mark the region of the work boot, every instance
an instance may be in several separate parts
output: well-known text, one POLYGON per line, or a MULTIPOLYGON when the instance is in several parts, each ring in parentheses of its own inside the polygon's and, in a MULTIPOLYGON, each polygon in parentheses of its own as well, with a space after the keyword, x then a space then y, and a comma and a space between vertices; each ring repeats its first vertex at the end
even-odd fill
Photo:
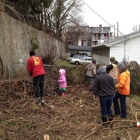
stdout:
POLYGON ((102 119, 103 123, 107 122, 107 117, 103 116, 102 115, 102 119))
POLYGON ((108 120, 111 121, 113 120, 113 116, 108 116, 108 120))
POLYGON ((47 103, 46 103, 44 98, 41 98, 41 104, 43 105, 47 105, 47 103))
POLYGON ((101 118, 103 122, 102 125, 106 127, 107 127, 108 124, 106 123, 107 121, 107 117, 106 116, 102 116, 101 118))
POLYGON ((37 97, 39 98, 36 98, 36 105, 41 106, 41 98, 37 97))

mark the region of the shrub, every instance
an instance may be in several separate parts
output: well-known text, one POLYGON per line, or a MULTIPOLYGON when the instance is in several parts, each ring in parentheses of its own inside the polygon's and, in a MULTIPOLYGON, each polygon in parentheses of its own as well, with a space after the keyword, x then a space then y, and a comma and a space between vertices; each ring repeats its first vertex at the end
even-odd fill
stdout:
POLYGON ((138 95, 140 92, 140 66, 136 61, 132 61, 126 65, 126 67, 130 72, 130 82, 131 80, 130 85, 131 94, 138 95))

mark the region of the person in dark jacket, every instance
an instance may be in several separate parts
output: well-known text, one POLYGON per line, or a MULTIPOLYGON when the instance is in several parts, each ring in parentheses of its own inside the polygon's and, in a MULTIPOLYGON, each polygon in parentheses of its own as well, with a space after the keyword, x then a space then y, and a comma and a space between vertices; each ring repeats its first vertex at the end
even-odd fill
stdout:
POLYGON ((99 96, 101 111, 101 118, 103 122, 106 122, 107 120, 107 116, 109 121, 113 120, 111 105, 112 106, 113 99, 114 93, 115 95, 114 86, 116 85, 114 85, 112 76, 107 73, 106 71, 106 67, 104 66, 100 66, 97 71, 97 75, 98 74, 96 78, 95 79, 93 90, 93 94, 97 95, 98 96, 99 96))
POLYGON ((33 84, 35 92, 36 100, 37 100, 36 103, 38 105, 46 104, 43 98, 44 98, 44 78, 45 72, 43 62, 41 58, 41 57, 36 56, 34 51, 30 51, 30 57, 27 61, 27 69, 31 77, 32 75, 33 79, 33 84))

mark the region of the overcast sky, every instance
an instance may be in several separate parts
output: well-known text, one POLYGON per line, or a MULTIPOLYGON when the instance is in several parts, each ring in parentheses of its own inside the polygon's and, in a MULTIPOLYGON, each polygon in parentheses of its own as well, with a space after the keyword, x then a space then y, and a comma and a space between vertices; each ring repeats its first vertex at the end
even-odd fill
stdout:
MULTIPOLYGON (((84 0, 85 3, 89 6, 104 19, 109 23, 113 25, 117 28, 117 23, 118 21, 119 29, 122 33, 127 34, 133 32, 133 28, 136 24, 137 25, 139 26, 140 22, 140 0, 84 0)), ((83 10, 84 14, 84 21, 90 26, 99 26, 99 24, 102 24, 102 26, 110 26, 104 21, 89 8, 85 5, 84 6, 83 10)), ((112 30, 114 33, 113 27, 112 30)))

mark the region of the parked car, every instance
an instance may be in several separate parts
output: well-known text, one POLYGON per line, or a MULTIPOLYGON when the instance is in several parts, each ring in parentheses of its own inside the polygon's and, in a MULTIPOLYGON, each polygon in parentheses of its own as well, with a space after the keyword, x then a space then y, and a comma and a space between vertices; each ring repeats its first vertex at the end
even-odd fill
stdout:
POLYGON ((86 57, 88 56, 81 58, 75 58, 71 59, 70 63, 78 65, 81 64, 88 64, 92 62, 92 57, 86 57))
POLYGON ((75 58, 79 58, 80 59, 89 55, 85 53, 79 53, 77 54, 72 55, 72 57, 67 57, 67 61, 71 61, 71 59, 75 58))

